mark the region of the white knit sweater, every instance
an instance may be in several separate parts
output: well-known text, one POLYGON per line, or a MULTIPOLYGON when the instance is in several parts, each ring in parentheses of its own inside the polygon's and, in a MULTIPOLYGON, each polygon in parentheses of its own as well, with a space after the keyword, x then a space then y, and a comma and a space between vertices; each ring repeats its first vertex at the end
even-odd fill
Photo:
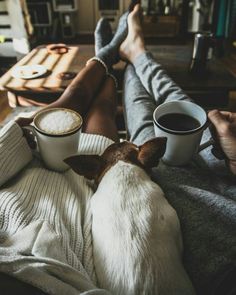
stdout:
MULTIPOLYGON (((90 201, 93 191, 90 184, 85 178, 75 174, 71 169, 63 173, 59 173, 47 170, 39 159, 33 155, 23 135, 21 128, 15 122, 9 122, 0 132, 0 267, 0 271, 10 274, 41 289, 49 294, 79 294, 90 290, 94 294, 107 294, 107 292, 95 288, 96 280, 94 269, 92 253, 90 201)), ((80 140, 79 153, 90 154, 101 154, 112 141, 107 138, 97 135, 82 134, 80 140)))

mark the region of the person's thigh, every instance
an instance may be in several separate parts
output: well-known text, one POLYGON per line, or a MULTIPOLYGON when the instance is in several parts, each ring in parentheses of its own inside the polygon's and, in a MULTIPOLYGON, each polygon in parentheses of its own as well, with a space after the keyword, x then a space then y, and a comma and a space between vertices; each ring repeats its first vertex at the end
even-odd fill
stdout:
POLYGON ((124 80, 124 92, 123 96, 124 116, 126 125, 127 133, 129 140, 138 145, 140 145, 152 138, 155 137, 154 131, 153 120, 153 112, 156 106, 154 99, 150 95, 143 86, 132 65, 129 65, 126 70, 124 80))
POLYGON ((105 136, 117 142, 119 141, 118 133, 116 123, 116 110, 117 106, 116 91, 115 85, 113 79, 109 77, 107 77, 102 86, 99 92, 93 102, 87 115, 84 120, 83 132, 92 134, 96 134, 105 136))

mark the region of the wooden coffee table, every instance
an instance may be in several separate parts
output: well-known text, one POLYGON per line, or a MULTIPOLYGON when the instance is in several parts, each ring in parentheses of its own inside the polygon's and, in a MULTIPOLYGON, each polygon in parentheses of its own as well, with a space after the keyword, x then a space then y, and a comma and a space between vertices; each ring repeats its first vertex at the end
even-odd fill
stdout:
POLYGON ((8 92, 8 98, 10 106, 14 107, 19 105, 23 106, 32 105, 45 105, 57 99, 63 92, 72 80, 73 79, 65 80, 60 79, 58 75, 63 72, 78 73, 85 65, 87 60, 93 56, 94 54, 93 46, 87 45, 76 46, 69 46, 68 52, 64 54, 53 54, 49 53, 45 46, 40 46, 34 49, 22 59, 11 69, 0 78, 0 89, 8 92), (43 65, 47 68, 47 72, 44 76, 28 80, 12 77, 11 73, 14 67, 25 65, 32 65, 34 64, 39 64, 43 65))

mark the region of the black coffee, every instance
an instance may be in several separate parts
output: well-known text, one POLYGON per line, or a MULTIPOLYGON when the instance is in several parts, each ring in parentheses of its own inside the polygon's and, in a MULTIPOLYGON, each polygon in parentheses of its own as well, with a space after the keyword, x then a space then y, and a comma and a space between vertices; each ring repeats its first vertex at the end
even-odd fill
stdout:
POLYGON ((157 120, 158 123, 165 128, 175 131, 189 131, 197 128, 200 127, 200 124, 198 120, 190 116, 185 114, 175 113, 170 113, 162 116, 157 120))

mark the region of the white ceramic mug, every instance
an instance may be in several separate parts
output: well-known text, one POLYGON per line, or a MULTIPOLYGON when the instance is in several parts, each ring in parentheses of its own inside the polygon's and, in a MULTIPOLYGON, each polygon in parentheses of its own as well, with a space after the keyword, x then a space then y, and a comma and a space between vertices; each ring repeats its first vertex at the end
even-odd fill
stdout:
POLYGON ((30 128, 36 136, 38 150, 43 161, 46 167, 50 169, 55 171, 62 172, 70 168, 63 160, 69 156, 74 155, 78 153, 79 138, 81 133, 82 123, 82 117, 77 113, 73 111, 68 109, 58 108, 52 109, 46 109, 41 111, 34 117, 33 124, 30 128), (67 112, 72 113, 78 118, 78 124, 71 129, 64 132, 58 132, 57 134, 53 134, 44 130, 40 128, 38 123, 40 119, 45 113, 49 112, 51 113, 58 110, 62 110, 67 112))
MULTIPOLYGON (((204 109, 198 105, 194 103, 187 101, 181 101, 177 100, 175 101, 167 102, 160 105, 155 109, 153 115, 155 135, 167 137, 167 142, 166 151, 162 159, 166 164, 170 165, 179 166, 187 164, 191 159, 195 153, 199 151, 200 143, 202 136, 203 131, 207 126, 207 115, 204 109), (168 114, 183 114, 195 119, 198 123, 193 129, 183 130, 177 130, 174 128, 169 128, 163 125, 160 118, 168 114)), ((205 148, 207 145, 201 148, 201 149, 205 148)))

